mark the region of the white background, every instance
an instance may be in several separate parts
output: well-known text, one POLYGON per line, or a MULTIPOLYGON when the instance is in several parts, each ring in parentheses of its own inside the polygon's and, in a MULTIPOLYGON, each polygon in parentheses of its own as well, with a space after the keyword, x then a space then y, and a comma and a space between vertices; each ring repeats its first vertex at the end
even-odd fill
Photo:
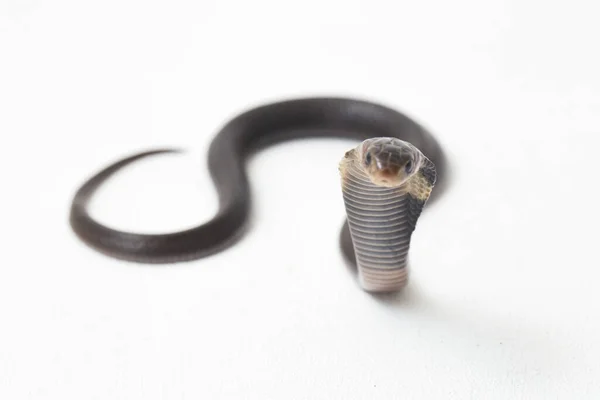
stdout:
POLYGON ((600 33, 598 1, 274 1, 82 1, 0 0, 0 179, 2 183, 0 283, 0 399, 600 399, 599 195, 597 191, 600 120, 600 33), (309 95, 343 95, 378 101, 404 111, 433 131, 451 156, 453 178, 445 196, 422 215, 411 248, 412 276, 406 292, 380 300, 361 291, 343 261, 336 240, 344 215, 336 162, 355 143, 329 140, 288 143, 264 151, 248 164, 254 199, 252 229, 238 245, 214 257, 181 265, 147 266, 115 261, 90 250, 75 238, 66 222, 71 194, 92 172, 125 155, 162 145, 188 148, 186 155, 157 157, 137 163, 106 184, 93 201, 93 216, 115 228, 158 233, 185 228, 211 218, 218 203, 205 166, 207 146, 215 133, 229 119, 249 107, 271 101, 309 95))

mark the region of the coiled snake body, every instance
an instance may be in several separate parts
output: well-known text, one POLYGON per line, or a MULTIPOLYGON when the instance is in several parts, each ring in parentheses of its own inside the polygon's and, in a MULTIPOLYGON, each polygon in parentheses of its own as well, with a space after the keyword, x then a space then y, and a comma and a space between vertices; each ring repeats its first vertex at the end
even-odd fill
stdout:
POLYGON ((208 154, 208 167, 218 193, 219 207, 217 214, 204 224, 184 231, 165 234, 143 234, 119 231, 106 227, 92 219, 86 207, 95 190, 113 173, 135 160, 154 154, 177 151, 166 149, 139 153, 112 164, 91 177, 76 192, 71 205, 70 224, 75 233, 91 247, 114 258, 143 263, 168 263, 198 259, 225 249, 241 235, 248 219, 250 207, 250 188, 245 169, 245 161, 249 155, 267 146, 293 139, 315 137, 347 138, 359 141, 359 145, 345 154, 339 164, 342 193, 348 218, 343 226, 340 238, 342 250, 347 259, 358 267, 360 283, 363 289, 373 292, 393 291, 405 286, 407 279, 407 256, 413 231, 425 204, 439 194, 439 181, 445 177, 445 157, 437 141, 417 123, 403 114, 385 106, 366 101, 341 98, 305 98, 267 104, 242 113, 226 124, 212 141, 208 154))

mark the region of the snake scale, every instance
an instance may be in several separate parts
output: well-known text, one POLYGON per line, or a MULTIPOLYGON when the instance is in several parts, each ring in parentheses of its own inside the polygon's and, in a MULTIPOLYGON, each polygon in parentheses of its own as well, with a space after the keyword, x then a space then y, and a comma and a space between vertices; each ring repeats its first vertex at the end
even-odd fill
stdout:
POLYGON ((178 151, 171 149, 160 149, 138 153, 109 165, 88 179, 76 192, 71 203, 70 224, 77 236, 90 247, 113 258, 142 263, 172 263, 199 259, 228 248, 244 233, 251 205, 250 187, 246 172, 246 161, 250 155, 274 144, 301 138, 339 138, 355 140, 360 144, 344 154, 338 164, 342 194, 347 216, 340 235, 341 249, 346 259, 357 266, 360 287, 369 292, 386 292, 398 290, 406 285, 408 274, 408 255, 411 238, 419 217, 426 204, 440 195, 446 176, 446 157, 439 144, 429 132, 406 115, 384 105, 357 99, 329 97, 317 97, 285 100, 255 107, 240 114, 225 124, 211 142, 208 152, 208 167, 218 195, 219 207, 215 216, 201 225, 183 231, 163 234, 143 234, 114 230, 95 221, 87 211, 87 204, 100 185, 114 173, 134 161, 151 155, 178 151))

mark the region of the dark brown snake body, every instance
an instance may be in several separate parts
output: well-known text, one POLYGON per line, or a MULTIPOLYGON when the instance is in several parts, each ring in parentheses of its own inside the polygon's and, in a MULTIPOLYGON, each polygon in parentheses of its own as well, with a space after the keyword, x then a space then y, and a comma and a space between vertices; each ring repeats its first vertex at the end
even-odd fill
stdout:
POLYGON ((92 248, 114 258, 143 263, 170 263, 198 259, 223 250, 234 243, 244 231, 251 206, 251 197, 245 162, 252 153, 271 145, 299 138, 340 138, 356 140, 360 145, 346 153, 339 164, 344 198, 348 219, 343 226, 340 239, 343 253, 350 262, 357 264, 363 289, 374 292, 396 290, 406 284, 407 256, 411 236, 424 204, 440 195, 446 176, 446 160, 440 145, 425 129, 404 114, 382 105, 360 100, 340 98, 303 98, 272 103, 246 111, 228 122, 213 139, 208 152, 208 167, 218 193, 219 207, 217 214, 204 224, 184 231, 165 234, 142 234, 119 231, 106 227, 92 219, 87 210, 87 204, 98 187, 114 173, 131 162, 150 155, 177 151, 168 149, 139 153, 110 165, 87 180, 75 194, 71 206, 70 223, 75 233, 92 248))

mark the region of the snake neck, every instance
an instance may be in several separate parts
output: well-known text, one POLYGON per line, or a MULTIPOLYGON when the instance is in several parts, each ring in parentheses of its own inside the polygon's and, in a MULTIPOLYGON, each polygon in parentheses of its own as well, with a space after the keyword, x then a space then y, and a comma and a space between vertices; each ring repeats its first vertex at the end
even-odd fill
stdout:
POLYGON ((350 158, 341 166, 343 197, 348 219, 349 228, 355 251, 360 283, 363 288, 369 291, 394 291, 406 285, 408 276, 407 259, 412 231, 410 220, 409 196, 406 187, 389 188, 378 186, 372 183, 368 176, 358 164, 350 158))

